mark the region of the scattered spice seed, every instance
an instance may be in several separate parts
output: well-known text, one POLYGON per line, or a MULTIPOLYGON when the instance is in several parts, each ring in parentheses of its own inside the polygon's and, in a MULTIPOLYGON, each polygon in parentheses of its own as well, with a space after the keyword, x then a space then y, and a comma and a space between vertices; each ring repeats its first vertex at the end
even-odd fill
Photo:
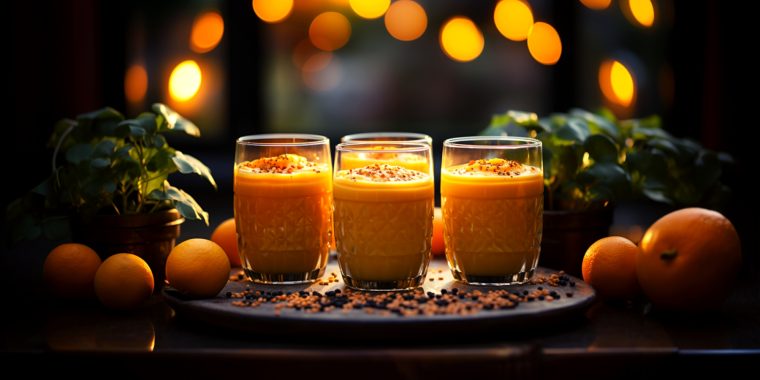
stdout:
MULTIPOLYGON (((365 292, 349 289, 338 289, 327 291, 323 294, 317 291, 305 291, 291 292, 254 290, 248 284, 243 292, 226 292, 225 297, 232 299, 231 304, 240 307, 259 307, 264 304, 274 304, 274 316, 280 316, 284 308, 306 313, 329 313, 337 311, 347 313, 353 310, 362 310, 367 314, 385 316, 397 315, 401 317, 443 315, 470 315, 485 311, 513 309, 523 302, 553 302, 562 298, 558 291, 539 286, 532 290, 516 290, 502 289, 482 291, 477 289, 469 291, 464 291, 457 288, 441 289, 439 295, 431 291, 426 292, 421 289, 407 292, 365 292)), ((559 287, 574 286, 563 271, 546 277, 535 277, 529 284, 546 284, 552 288, 559 287)), ((573 292, 565 292, 568 298, 573 296, 573 292)), ((331 279, 337 276, 331 273, 331 279)))

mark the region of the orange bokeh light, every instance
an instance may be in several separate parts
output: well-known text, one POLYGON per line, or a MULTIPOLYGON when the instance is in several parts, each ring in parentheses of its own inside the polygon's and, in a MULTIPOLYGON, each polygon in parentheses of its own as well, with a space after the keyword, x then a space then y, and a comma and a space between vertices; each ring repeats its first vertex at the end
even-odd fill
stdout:
POLYGON ((169 79, 169 93, 172 99, 178 102, 184 102, 193 98, 198 92, 201 86, 202 80, 202 74, 199 65, 193 60, 187 60, 178 64, 173 70, 169 79))
POLYGON ((427 16, 423 7, 417 2, 410 0, 400 0, 391 4, 390 8, 386 12, 384 21, 388 33, 395 38, 402 41, 412 41, 422 36, 427 28, 427 16))
POLYGON ((655 18, 655 9, 652 0, 625 0, 621 2, 621 7, 623 7, 624 13, 632 21, 644 27, 650 27, 654 24, 655 18))
POLYGON ((125 96, 128 102, 133 103, 137 103, 143 100, 147 92, 148 82, 148 78, 146 70, 141 64, 134 64, 128 68, 125 77, 124 84, 125 96))
POLYGON ((636 93, 636 86, 635 81, 629 69, 623 64, 616 60, 606 60, 601 65, 599 70, 598 79, 600 88, 605 98, 612 103, 624 107, 628 107, 633 103, 636 93))
POLYGON ((314 46, 324 51, 332 51, 342 48, 348 41, 351 34, 351 26, 347 18, 343 14, 336 12, 331 11, 322 13, 313 19, 309 28, 309 38, 314 46))
POLYGON ((580 0, 581 3, 585 6, 590 9, 597 10, 602 10, 608 8, 611 3, 611 0, 580 0))
POLYGON ((494 10, 494 23, 501 34, 507 38, 514 41, 522 41, 526 39, 531 28, 534 22, 532 11, 528 4, 520 0, 501 0, 496 6, 494 10))
POLYGON ((218 12, 210 11, 201 14, 194 21, 191 34, 190 43, 192 50, 198 53, 205 53, 214 49, 222 39, 224 31, 224 22, 222 17, 218 12))
POLYGON ((349 0, 350 8, 359 16, 366 19, 375 19, 383 16, 389 8, 390 0, 349 0))
POLYGON ((527 41, 529 51, 532 57, 538 62, 545 65, 553 65, 560 59, 562 51, 562 44, 558 32, 550 24, 542 22, 536 22, 531 29, 527 41))
POLYGON ((293 7, 293 0, 252 0, 252 7, 256 15, 262 20, 268 23, 275 23, 280 22, 287 18, 291 14, 293 7))
POLYGON ((484 46, 484 39, 483 35, 474 22, 468 18, 461 16, 457 16, 447 21, 441 29, 439 42, 445 54, 450 58, 457 61, 464 62, 471 61, 479 57, 483 50, 484 46))

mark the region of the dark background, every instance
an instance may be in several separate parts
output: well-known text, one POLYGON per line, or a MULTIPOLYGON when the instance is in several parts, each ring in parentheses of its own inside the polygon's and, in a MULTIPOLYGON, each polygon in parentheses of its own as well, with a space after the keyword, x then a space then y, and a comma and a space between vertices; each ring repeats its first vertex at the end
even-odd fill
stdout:
MULTIPOLYGON (((53 2, 14 1, 6 16, 12 20, 9 78, 7 92, 14 118, 6 122, 6 186, 3 207, 47 176, 51 153, 45 143, 56 120, 108 105, 120 110, 128 109, 124 96, 124 74, 128 66, 135 19, 139 15, 150 42, 166 32, 175 13, 198 7, 198 3, 130 1, 69 0, 53 2)), ((755 174, 751 136, 755 136, 752 113, 750 78, 755 76, 750 66, 749 30, 754 27, 743 5, 716 1, 656 1, 668 27, 643 32, 638 39, 619 31, 620 43, 641 54, 646 65, 654 61, 668 65, 673 73, 672 97, 667 101, 658 98, 658 90, 643 88, 632 116, 639 117, 657 113, 663 116, 665 128, 676 136, 692 138, 713 149, 730 152, 737 162, 723 177, 735 193, 726 213, 739 230, 749 267, 756 266, 758 224, 752 210, 758 209, 749 180, 755 174)), ((490 91, 465 86, 460 78, 441 76, 462 90, 460 107, 440 106, 434 114, 417 106, 390 108, 384 115, 368 114, 367 118, 375 117, 383 122, 348 125, 315 124, 312 129, 337 141, 344 133, 368 130, 407 130, 432 134, 437 146, 447 137, 476 133, 488 123, 490 115, 510 108, 535 107, 531 110, 544 114, 577 106, 595 108, 602 105, 598 97, 589 97, 589 88, 597 88, 580 74, 588 59, 583 47, 594 47, 595 38, 603 40, 604 35, 587 35, 594 27, 588 11, 575 1, 536 1, 530 3, 559 30, 563 40, 563 57, 556 66, 529 69, 547 83, 540 101, 494 104, 490 91)), ((236 136, 270 131, 271 118, 266 77, 271 33, 251 10, 250 1, 208 2, 225 16, 225 33, 217 57, 222 63, 226 78, 223 89, 226 100, 215 112, 223 114, 215 138, 198 141, 177 140, 176 147, 196 156, 209 165, 220 185, 219 192, 213 192, 200 180, 177 179, 211 211, 214 223, 231 214, 231 166, 236 136)), ((447 13, 465 13, 479 24, 487 24, 494 2, 422 2, 431 13, 424 42, 436 49, 436 27, 447 13)), ((361 54, 353 36, 345 56, 361 54)), ((148 91, 149 101, 161 101, 160 94, 148 91)), ((161 57, 161 52, 148 46, 148 55, 161 57)), ((415 70, 414 55, 409 55, 409 70, 415 70)), ((447 61, 440 64, 440 71, 456 64, 447 61)), ((616 15, 611 28, 625 20, 616 15)), ((421 48, 419 55, 432 54, 421 48)), ((486 51, 493 45, 487 38, 486 51)))

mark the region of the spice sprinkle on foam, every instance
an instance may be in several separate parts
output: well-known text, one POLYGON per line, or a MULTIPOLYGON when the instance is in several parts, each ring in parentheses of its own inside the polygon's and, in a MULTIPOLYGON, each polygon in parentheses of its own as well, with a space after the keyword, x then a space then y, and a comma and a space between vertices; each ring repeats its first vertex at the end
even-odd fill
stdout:
POLYGON ((423 180, 429 178, 428 174, 394 165, 382 164, 375 163, 370 165, 359 168, 339 171, 336 175, 354 181, 377 182, 406 182, 423 180))
POLYGON ((471 160, 466 164, 449 170, 452 174, 461 175, 480 176, 484 175, 497 176, 504 176, 513 177, 526 175, 539 174, 541 170, 532 166, 522 164, 516 161, 499 158, 485 159, 471 160))
POLYGON ((309 162, 306 157, 289 153, 287 154, 281 154, 277 156, 260 158, 252 161, 247 161, 240 164, 241 168, 248 172, 254 173, 281 174, 291 174, 299 172, 314 172, 319 173, 325 169, 324 165, 315 164, 314 162, 309 162))

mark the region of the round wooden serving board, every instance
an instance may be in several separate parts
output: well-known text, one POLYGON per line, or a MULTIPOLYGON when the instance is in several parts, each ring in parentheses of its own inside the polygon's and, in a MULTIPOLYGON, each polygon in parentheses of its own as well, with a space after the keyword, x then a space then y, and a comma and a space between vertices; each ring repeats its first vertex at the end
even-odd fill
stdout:
MULTIPOLYGON (((274 304, 267 303, 257 307, 242 307, 231 305, 235 299, 225 298, 226 292, 242 292, 248 285, 253 290, 270 291, 297 292, 303 290, 324 293, 331 290, 344 289, 342 281, 326 285, 317 283, 281 286, 254 284, 247 281, 230 281, 216 298, 191 300, 169 287, 165 287, 162 292, 167 302, 181 317, 221 327, 260 334, 321 339, 415 339, 431 336, 472 336, 515 332, 524 334, 532 329, 546 329, 578 318, 592 303, 595 297, 594 289, 579 279, 571 277, 576 286, 556 287, 530 284, 505 287, 511 291, 531 291, 541 286, 561 294, 560 300, 548 301, 521 302, 513 309, 484 310, 472 315, 421 315, 409 316, 370 314, 360 310, 308 313, 298 310, 283 308, 279 316, 275 315, 274 304), (568 291, 572 293, 572 297, 567 296, 568 291)), ((441 289, 457 288, 461 291, 500 289, 499 287, 469 286, 453 280, 444 259, 432 259, 423 290, 440 294, 441 289)), ((331 273, 340 274, 337 263, 333 260, 327 267, 325 279, 331 273)), ((548 276, 556 271, 538 267, 537 276, 548 276)), ((233 270, 234 275, 241 270, 233 270)))

